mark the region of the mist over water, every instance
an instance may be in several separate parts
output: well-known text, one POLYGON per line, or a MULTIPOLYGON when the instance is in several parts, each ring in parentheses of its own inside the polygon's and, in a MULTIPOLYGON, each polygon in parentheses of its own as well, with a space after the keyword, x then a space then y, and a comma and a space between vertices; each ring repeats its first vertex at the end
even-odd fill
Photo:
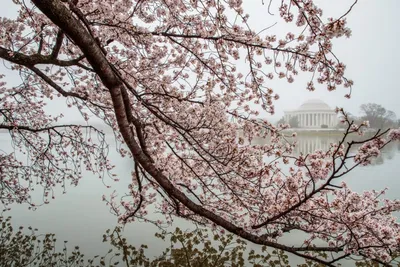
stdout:
MULTIPOLYGON (((102 194, 109 196, 115 189, 120 196, 128 191, 133 165, 129 158, 121 158, 114 148, 110 148, 110 157, 115 167, 114 172, 118 174, 119 182, 114 182, 106 177, 102 180, 89 173, 85 173, 83 178, 77 187, 67 187, 67 193, 63 195, 61 189, 56 189, 56 198, 47 205, 42 206, 34 211, 28 210, 28 205, 13 205, 11 211, 5 212, 2 216, 12 216, 13 226, 31 226, 39 229, 39 233, 56 233, 60 251, 62 249, 63 241, 68 239, 68 245, 72 247, 78 245, 83 253, 89 258, 98 255, 104 255, 110 247, 107 243, 102 243, 102 236, 107 229, 113 229, 117 224, 117 219, 102 200, 102 194), (104 184, 112 186, 108 189, 104 184)), ((381 190, 388 186, 389 190, 385 197, 390 199, 399 198, 400 181, 398 177, 398 167, 400 163, 400 143, 391 143, 384 150, 380 157, 375 160, 372 165, 357 168, 344 178, 351 189, 360 192, 373 189, 381 190)), ((149 247, 148 252, 149 257, 158 256, 169 245, 154 237, 154 235, 158 230, 154 225, 148 223, 134 222, 125 226, 124 235, 130 243, 136 246, 146 243, 149 247)), ((326 134, 320 135, 299 135, 297 139, 298 143, 295 153, 309 153, 317 149, 327 150, 330 143, 336 142, 341 138, 340 134, 326 134)), ((184 230, 194 228, 193 224, 177 218, 170 230, 179 227, 184 230)), ((0 147, 4 150, 10 149, 9 136, 5 133, 0 133, 0 147)), ((294 234, 282 239, 289 243, 301 242, 294 234)), ((38 198, 42 195, 41 188, 37 188, 33 197, 38 198)), ((150 209, 149 213, 154 218, 160 216, 150 209)), ((249 248, 260 249, 258 245, 248 244, 249 248)), ((268 140, 259 139, 254 142, 260 144, 268 140)), ((113 145, 112 137, 110 136, 108 142, 113 145)))

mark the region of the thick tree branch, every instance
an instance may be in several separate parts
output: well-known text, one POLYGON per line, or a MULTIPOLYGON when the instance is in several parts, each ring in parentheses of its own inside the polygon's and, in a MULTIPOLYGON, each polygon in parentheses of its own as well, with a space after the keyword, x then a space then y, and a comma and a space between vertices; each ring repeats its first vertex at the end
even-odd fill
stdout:
POLYGON ((39 128, 34 128, 29 126, 25 126, 17 125, 18 126, 4 124, 0 124, 0 129, 13 130, 17 129, 19 130, 23 130, 36 133, 50 130, 54 130, 60 128, 68 128, 75 127, 86 128, 90 128, 94 130, 98 130, 95 127, 88 125, 67 124, 61 125, 57 125, 39 128))
POLYGON ((77 65, 85 57, 82 55, 75 59, 71 60, 60 60, 53 57, 53 55, 46 56, 46 55, 37 54, 31 55, 27 55, 0 47, 0 58, 2 58, 13 63, 29 67, 34 66, 40 64, 49 64, 58 66, 63 67, 69 67, 77 65))
POLYGON ((136 161, 163 187, 166 192, 179 201, 192 211, 197 214, 204 217, 243 238, 252 242, 277 248, 293 253, 299 256, 317 261, 321 263, 327 262, 314 257, 299 253, 298 251, 338 251, 338 248, 320 247, 290 247, 265 240, 256 235, 250 233, 197 204, 192 201, 183 193, 175 187, 161 171, 155 167, 151 160, 143 151, 135 140, 131 130, 127 112, 131 107, 125 105, 122 92, 126 89, 124 84, 115 72, 114 68, 110 64, 106 58, 102 50, 98 45, 96 41, 84 27, 60 1, 56 0, 33 0, 34 4, 71 38, 75 41, 76 45, 80 48, 95 71, 99 76, 103 83, 109 90, 111 95, 118 124, 120 131, 125 141, 136 161))

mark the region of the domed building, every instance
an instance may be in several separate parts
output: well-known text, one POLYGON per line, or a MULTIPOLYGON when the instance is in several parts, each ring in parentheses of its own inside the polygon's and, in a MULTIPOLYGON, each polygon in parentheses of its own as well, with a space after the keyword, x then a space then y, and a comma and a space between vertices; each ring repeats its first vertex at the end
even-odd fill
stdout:
POLYGON ((299 121, 298 128, 322 128, 324 124, 329 128, 333 128, 338 124, 338 120, 337 115, 334 110, 329 107, 326 103, 318 99, 313 99, 307 101, 301 105, 298 109, 289 111, 284 111, 284 118, 287 123, 294 117, 297 117, 298 123, 299 121))

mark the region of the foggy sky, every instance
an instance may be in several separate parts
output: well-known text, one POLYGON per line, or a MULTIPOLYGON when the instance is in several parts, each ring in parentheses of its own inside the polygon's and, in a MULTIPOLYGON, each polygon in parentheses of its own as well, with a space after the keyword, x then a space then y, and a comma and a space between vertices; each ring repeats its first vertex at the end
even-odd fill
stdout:
MULTIPOLYGON (((399 22, 400 0, 386 0, 382 1, 370 0, 363 0, 358 2, 347 17, 348 26, 352 29, 352 35, 349 39, 345 38, 335 40, 333 50, 336 56, 347 65, 346 76, 354 81, 351 100, 344 97, 348 90, 340 87, 334 92, 328 92, 325 86, 315 83, 317 90, 311 93, 305 89, 308 80, 305 76, 291 84, 275 80, 271 81, 271 86, 282 97, 276 102, 276 112, 275 119, 279 119, 283 114, 283 110, 295 109, 308 99, 319 98, 333 108, 337 106, 341 107, 355 115, 359 114, 359 105, 371 102, 383 105, 384 107, 393 111, 400 117, 400 107, 399 103, 400 89, 398 79, 400 75, 400 53, 398 53, 398 46, 400 38, 399 22)), ((323 17, 337 17, 346 12, 354 1, 346 0, 317 0, 316 2, 324 11, 323 17)), ((259 13, 254 24, 250 15, 250 22, 255 25, 264 21, 258 18, 265 18, 268 22, 279 21, 279 16, 276 11, 274 17, 267 16, 267 0, 265 6, 260 5, 258 1, 246 1, 246 4, 252 3, 250 12, 259 13)), ((284 23, 279 23, 271 29, 278 36, 284 35, 289 27, 284 23)))

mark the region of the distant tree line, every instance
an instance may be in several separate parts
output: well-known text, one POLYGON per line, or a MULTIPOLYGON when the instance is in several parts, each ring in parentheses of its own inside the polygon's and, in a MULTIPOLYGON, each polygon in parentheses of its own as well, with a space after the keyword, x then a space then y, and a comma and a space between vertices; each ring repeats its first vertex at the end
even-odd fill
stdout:
MULTIPOLYGON (((349 118, 357 124, 360 124, 365 121, 369 121, 369 127, 375 129, 397 128, 400 127, 400 120, 397 118, 396 113, 383 107, 384 106, 374 103, 368 103, 360 105, 360 116, 350 115, 349 114, 349 118)), ((345 124, 339 123, 338 128, 344 128, 345 124)))
POLYGON ((298 116, 294 116, 290 118, 288 122, 285 121, 284 117, 281 118, 277 123, 277 124, 281 124, 288 123, 292 128, 296 128, 299 127, 299 121, 297 117, 298 116))

